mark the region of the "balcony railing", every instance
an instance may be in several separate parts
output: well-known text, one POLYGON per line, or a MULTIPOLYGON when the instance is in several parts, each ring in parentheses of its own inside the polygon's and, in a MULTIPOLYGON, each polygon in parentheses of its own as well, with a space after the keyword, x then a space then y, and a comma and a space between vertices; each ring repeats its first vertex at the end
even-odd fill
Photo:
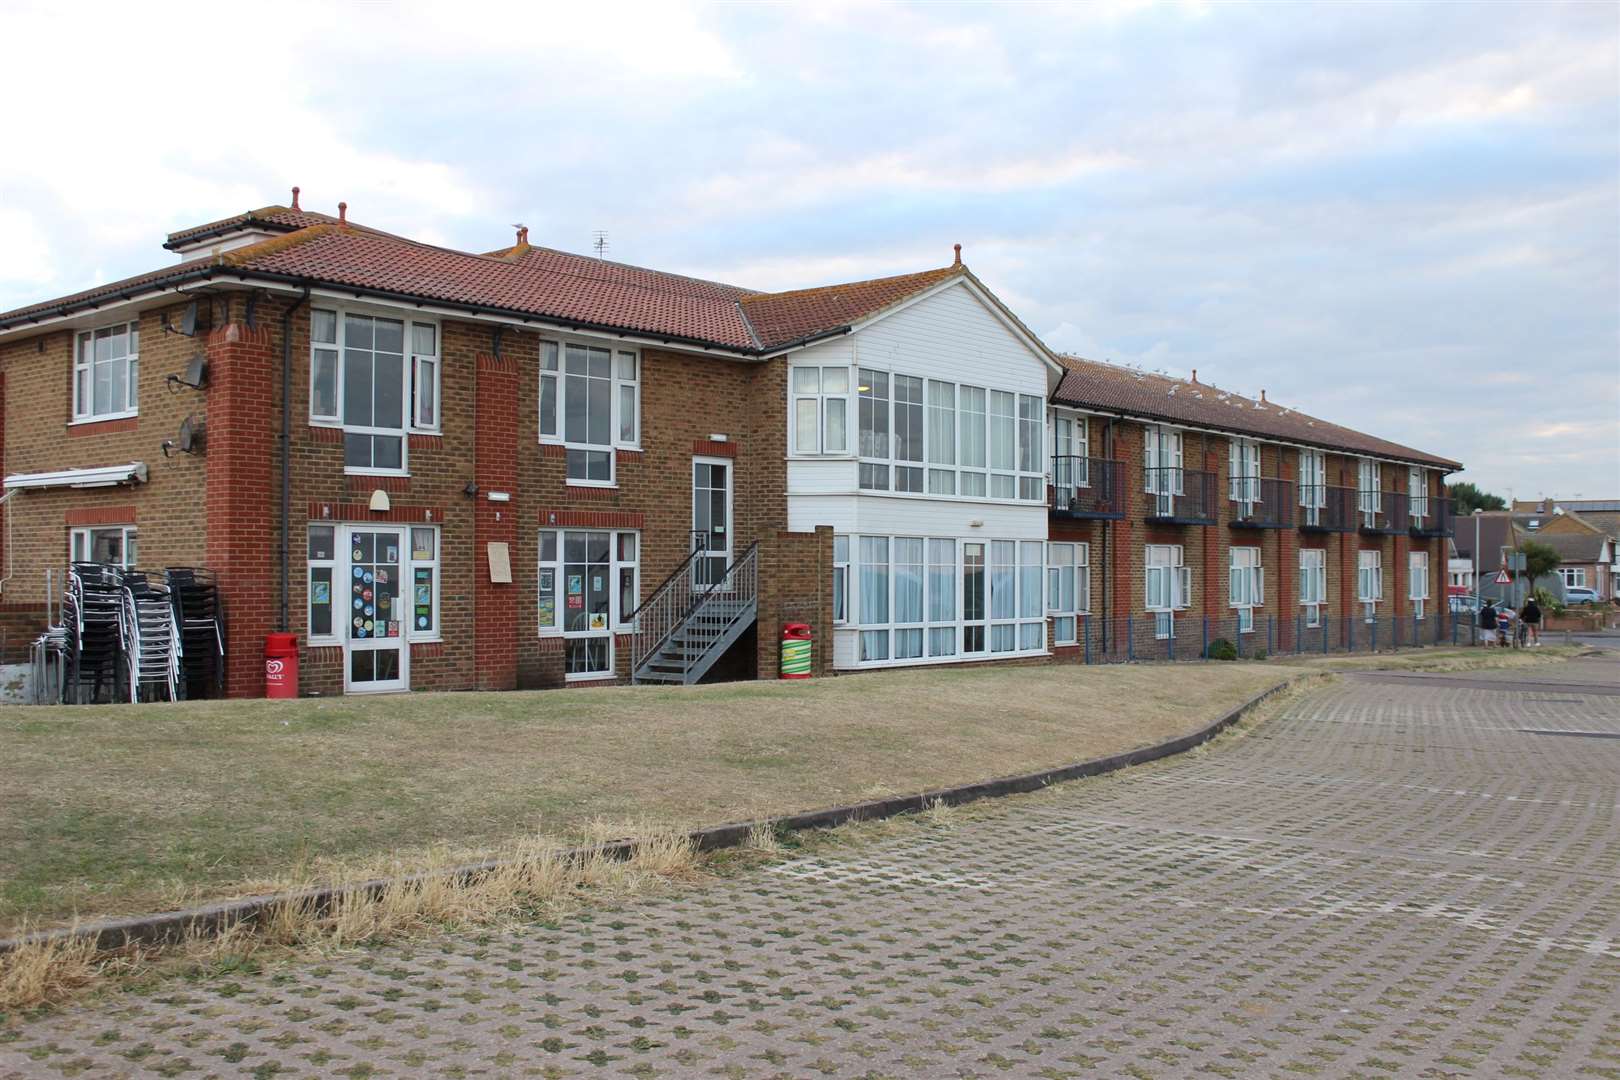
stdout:
POLYGON ((1124 516, 1124 492, 1122 463, 1115 460, 1091 457, 1058 455, 1053 458, 1052 482, 1049 488, 1049 508, 1054 515, 1080 519, 1118 519, 1124 516))
POLYGON ((1293 481, 1261 477, 1235 476, 1228 479, 1228 497, 1232 505, 1231 524, 1238 527, 1257 528, 1287 528, 1292 526, 1296 499, 1293 481))
POLYGON ((1299 526, 1302 530, 1317 532, 1350 532, 1355 530, 1355 490, 1347 487, 1316 485, 1303 485, 1300 489, 1300 505, 1297 511, 1299 526))
POLYGON ((1146 519, 1155 523, 1214 525, 1217 521, 1216 504, 1218 477, 1214 473, 1174 467, 1145 468, 1146 519))
POLYGON ((1358 528, 1364 533, 1379 534, 1395 534, 1407 532, 1410 519, 1408 508, 1409 499, 1405 493, 1385 491, 1356 490, 1356 516, 1358 528))
POLYGON ((1450 498, 1424 496, 1409 501, 1410 532, 1415 536, 1428 537, 1450 537, 1454 535, 1454 522, 1453 503, 1450 498))

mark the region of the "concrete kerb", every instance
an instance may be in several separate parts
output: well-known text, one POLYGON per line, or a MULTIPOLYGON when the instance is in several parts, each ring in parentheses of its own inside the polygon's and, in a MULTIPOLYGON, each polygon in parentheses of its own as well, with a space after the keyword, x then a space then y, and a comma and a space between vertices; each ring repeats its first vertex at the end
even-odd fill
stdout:
MULTIPOLYGON (((1306 676, 1286 679, 1260 693, 1199 730, 1162 743, 1045 770, 778 817, 704 827, 686 834, 697 852, 711 852, 744 845, 757 828, 787 831, 821 829, 921 812, 937 805, 957 806, 988 798, 1035 792, 1059 783, 1103 774, 1182 753, 1207 742, 1277 694, 1314 677, 1306 676)), ((114 951, 132 946, 162 946, 215 934, 232 927, 246 925, 276 907, 291 905, 321 915, 340 900, 355 896, 377 897, 392 886, 428 881, 433 875, 425 873, 289 892, 253 895, 196 907, 125 918, 103 920, 0 939, 0 955, 27 945, 92 938, 99 950, 114 951)), ((637 850, 637 840, 625 839, 599 845, 578 847, 561 853, 563 858, 580 861, 593 857, 627 859, 637 850)), ((466 884, 505 866, 501 860, 489 860, 438 872, 466 884)))

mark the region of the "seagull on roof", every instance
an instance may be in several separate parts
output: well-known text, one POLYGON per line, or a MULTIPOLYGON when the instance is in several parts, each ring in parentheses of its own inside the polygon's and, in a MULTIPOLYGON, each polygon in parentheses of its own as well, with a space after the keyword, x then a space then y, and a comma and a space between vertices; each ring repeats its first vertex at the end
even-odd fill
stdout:
POLYGON ((1172 384, 1168 391, 1168 396, 1174 396, 1179 388, 1176 384, 1172 384))

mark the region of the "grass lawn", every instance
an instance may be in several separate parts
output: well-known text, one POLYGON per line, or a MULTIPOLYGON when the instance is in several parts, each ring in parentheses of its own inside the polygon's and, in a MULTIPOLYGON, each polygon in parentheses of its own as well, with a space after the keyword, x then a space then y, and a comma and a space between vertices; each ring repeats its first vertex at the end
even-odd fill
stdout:
POLYGON ((1279 663, 1322 671, 1396 670, 1439 672, 1454 672, 1493 668, 1526 667, 1569 660, 1589 650, 1584 646, 1550 646, 1522 649, 1507 649, 1492 647, 1418 648, 1387 654, 1345 655, 1317 657, 1301 656, 1278 658, 1279 663))
POLYGON ((629 687, 513 693, 421 694, 291 701, 197 702, 165 706, 0 707, 0 933, 108 914, 131 914, 259 890, 270 884, 364 866, 445 844, 469 855, 527 834, 576 837, 600 821, 697 825, 784 813, 1054 766, 1152 743, 1195 729, 1270 686, 1301 675, 1274 665, 1233 663, 1103 667, 1070 666, 889 672, 800 683, 750 682, 689 689, 629 687))

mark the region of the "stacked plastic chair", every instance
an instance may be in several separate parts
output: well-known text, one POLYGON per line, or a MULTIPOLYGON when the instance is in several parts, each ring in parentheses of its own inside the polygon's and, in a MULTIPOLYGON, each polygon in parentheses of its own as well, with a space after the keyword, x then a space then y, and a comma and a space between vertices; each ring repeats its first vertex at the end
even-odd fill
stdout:
POLYGON ((74 563, 71 569, 63 600, 63 622, 67 637, 67 663, 63 688, 64 701, 91 703, 101 699, 104 687, 109 701, 121 699, 123 572, 118 566, 95 563, 74 563))
POLYGON ((166 582, 153 580, 145 571, 129 570, 124 572, 120 627, 129 701, 178 700, 180 638, 171 591, 166 582))
POLYGON ((224 618, 216 577, 211 570, 200 568, 170 567, 166 571, 166 579, 170 588, 180 643, 180 691, 183 697, 191 699, 222 697, 224 669, 224 618))

